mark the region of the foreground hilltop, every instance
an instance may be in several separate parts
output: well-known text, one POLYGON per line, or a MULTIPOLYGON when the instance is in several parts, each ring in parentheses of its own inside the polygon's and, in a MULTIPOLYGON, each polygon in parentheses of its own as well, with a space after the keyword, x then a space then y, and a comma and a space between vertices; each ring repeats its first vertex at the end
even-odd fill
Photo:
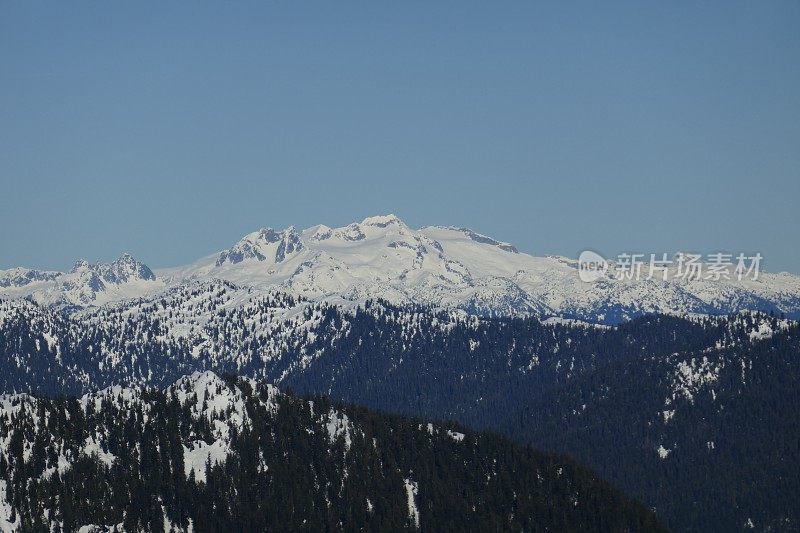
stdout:
POLYGON ((517 447, 501 438, 330 403, 323 397, 304 399, 281 393, 271 386, 232 377, 223 379, 208 371, 185 376, 165 390, 114 387, 76 399, 51 400, 23 395, 0 396, 0 531, 59 530, 70 531, 217 531, 270 530, 348 531, 459 530, 468 531, 662 531, 651 512, 623 496, 569 460, 517 447))
POLYGON ((748 310, 770 310, 800 317, 800 277, 785 273, 762 273, 757 280, 618 280, 610 274, 591 284, 580 280, 577 261, 562 257, 536 257, 521 252, 513 246, 466 228, 435 226, 412 229, 394 215, 367 217, 361 222, 334 229, 320 224, 304 230, 263 228, 247 235, 228 248, 185 266, 153 271, 127 254, 111 264, 92 265, 80 261, 69 274, 20 268, 0 272, 0 294, 10 297, 30 297, 40 303, 71 309, 90 307, 137 297, 157 298, 164 290, 193 281, 225 280, 260 292, 276 288, 303 299, 349 305, 377 297, 398 304, 413 303, 460 309, 483 315, 534 314, 541 317, 558 316, 612 324, 649 312, 715 314, 748 310))

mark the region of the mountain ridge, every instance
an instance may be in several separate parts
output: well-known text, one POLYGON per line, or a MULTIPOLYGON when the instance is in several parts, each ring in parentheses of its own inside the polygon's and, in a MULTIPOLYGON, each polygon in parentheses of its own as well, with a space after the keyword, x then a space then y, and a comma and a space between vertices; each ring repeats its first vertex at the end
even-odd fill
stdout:
POLYGON ((156 297, 165 290, 192 281, 226 280, 261 292, 277 288, 305 299, 347 305, 380 297, 399 304, 412 303, 464 309, 473 313, 492 316, 533 314, 544 318, 552 316, 612 324, 648 313, 721 314, 746 310, 771 310, 800 318, 800 277, 785 273, 761 273, 758 280, 619 280, 608 274, 592 284, 580 280, 577 260, 556 256, 532 256, 509 244, 465 228, 450 226, 427 226, 413 230, 395 215, 381 215, 337 228, 317 224, 301 231, 292 226, 279 230, 268 227, 249 233, 230 246, 187 265, 153 270, 126 254, 110 264, 89 265, 85 262, 68 274, 19 268, 0 272, 0 296, 27 297, 44 304, 76 311, 132 298, 156 297))

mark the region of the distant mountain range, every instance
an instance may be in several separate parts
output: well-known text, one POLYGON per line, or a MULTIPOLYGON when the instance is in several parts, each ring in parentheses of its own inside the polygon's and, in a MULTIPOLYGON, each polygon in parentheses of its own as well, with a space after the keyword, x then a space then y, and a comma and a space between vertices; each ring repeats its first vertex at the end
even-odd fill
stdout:
POLYGON ((298 232, 293 226, 279 231, 267 227, 245 236, 229 248, 182 267, 152 270, 126 253, 113 263, 93 265, 81 260, 67 273, 19 268, 0 271, 0 295, 13 298, 26 297, 45 305, 75 311, 136 298, 154 298, 187 282, 225 280, 253 291, 268 292, 277 288, 300 299, 352 306, 377 297, 396 304, 415 303, 447 309, 461 309, 484 316, 535 315, 543 318, 558 317, 612 324, 647 313, 722 314, 747 310, 773 311, 800 318, 800 277, 786 273, 761 273, 758 280, 618 280, 609 273, 593 284, 580 281, 577 260, 553 256, 537 257, 522 253, 513 246, 465 228, 434 226, 413 230, 394 215, 372 217, 337 229, 319 225, 298 232))
POLYGON ((164 287, 150 268, 126 253, 111 263, 90 264, 87 260, 79 260, 69 272, 45 271, 28 269, 19 267, 0 272, 0 294, 11 297, 26 297, 41 303, 65 310, 74 310, 102 305, 106 303, 139 297, 156 292, 164 287))

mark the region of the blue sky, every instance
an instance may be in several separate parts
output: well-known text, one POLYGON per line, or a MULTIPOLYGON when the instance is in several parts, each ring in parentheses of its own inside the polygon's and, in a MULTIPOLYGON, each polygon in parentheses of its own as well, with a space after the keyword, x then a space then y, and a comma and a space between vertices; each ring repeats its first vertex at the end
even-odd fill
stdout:
POLYGON ((66 269, 77 259, 108 260, 127 250, 154 267, 182 264, 231 244, 243 234, 263 226, 342 225, 373 214, 394 212, 412 226, 439 224, 466 226, 509 242, 530 253, 575 256, 586 247, 611 255, 621 251, 762 252, 766 269, 800 272, 800 3, 793 1, 725 1, 713 2, 522 2, 204 3, 2 2, 0 13, 0 269, 18 265, 66 269))

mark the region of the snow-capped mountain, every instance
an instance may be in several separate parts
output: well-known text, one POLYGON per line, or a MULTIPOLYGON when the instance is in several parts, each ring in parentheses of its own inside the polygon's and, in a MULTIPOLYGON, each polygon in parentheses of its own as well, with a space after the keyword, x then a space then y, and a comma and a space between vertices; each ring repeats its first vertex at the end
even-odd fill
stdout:
POLYGON ((164 289, 164 284, 158 280, 151 269, 126 252, 111 263, 90 264, 87 260, 79 260, 69 272, 43 271, 21 268, 16 268, 0 272, 0 294, 9 297, 29 297, 38 303, 49 305, 59 308, 79 308, 97 306, 110 302, 149 295, 164 289))
POLYGON ((579 278, 577 261, 557 256, 537 257, 522 253, 509 243, 501 242, 465 228, 434 226, 413 230, 395 215, 373 217, 339 228, 320 225, 299 231, 292 227, 279 231, 268 228, 249 234, 227 250, 206 257, 189 266, 156 271, 170 285, 190 280, 224 279, 242 286, 264 289, 277 286, 290 293, 313 301, 324 300, 334 303, 362 302, 370 298, 381 298, 396 303, 417 303, 493 315, 534 313, 543 316, 565 316, 604 322, 614 322, 647 312, 698 313, 721 313, 752 309, 772 309, 794 315, 800 314, 800 277, 785 273, 777 274, 762 273, 759 279, 704 281, 617 280, 609 275, 595 283, 585 283, 579 278))
POLYGON ((466 228, 435 226, 412 229, 394 215, 372 217, 340 228, 318 225, 301 231, 292 226, 282 230, 264 228, 247 235, 227 249, 207 256, 187 266, 152 270, 126 255, 109 265, 89 265, 83 261, 67 274, 18 269, 0 272, 0 296, 32 296, 35 301, 51 305, 88 307, 129 298, 159 295, 160 291, 192 281, 226 280, 255 291, 279 289, 306 300, 351 305, 379 297, 394 303, 414 303, 446 308, 458 308, 484 315, 534 314, 612 323, 650 312, 715 314, 749 310, 773 310, 800 317, 800 277, 785 273, 762 273, 757 280, 619 280, 608 274, 594 284, 581 281, 576 260, 554 256, 535 257, 518 251, 513 245, 493 239, 466 228))

